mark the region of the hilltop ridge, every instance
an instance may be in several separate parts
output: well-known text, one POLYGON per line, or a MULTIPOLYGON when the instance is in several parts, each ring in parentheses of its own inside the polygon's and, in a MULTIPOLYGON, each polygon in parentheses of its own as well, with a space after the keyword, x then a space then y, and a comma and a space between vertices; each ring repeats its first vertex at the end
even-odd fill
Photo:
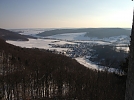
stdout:
POLYGON ((15 32, 10 31, 5 29, 0 28, 0 38, 6 40, 10 40, 19 41, 17 40, 22 41, 28 41, 28 39, 24 36, 15 32))
POLYGON ((22 35, 16 32, 11 31, 4 29, 0 28, 0 38, 6 40, 20 41, 29 41, 28 37, 29 38, 37 39, 35 38, 37 37, 33 37, 28 35, 22 35))
POLYGON ((130 30, 125 29, 121 28, 81 28, 77 29, 58 29, 46 31, 38 34, 36 35, 42 36, 46 37, 44 36, 50 36, 59 34, 72 33, 77 33, 86 32, 85 36, 91 37, 95 37, 102 38, 105 36, 106 37, 116 36, 123 35, 128 35, 126 36, 130 35, 130 30))

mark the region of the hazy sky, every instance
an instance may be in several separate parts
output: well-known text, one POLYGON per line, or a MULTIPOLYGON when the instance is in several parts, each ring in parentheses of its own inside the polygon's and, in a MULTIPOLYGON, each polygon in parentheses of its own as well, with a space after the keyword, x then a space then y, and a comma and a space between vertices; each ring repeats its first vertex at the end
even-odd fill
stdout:
POLYGON ((130 0, 0 0, 0 27, 3 28, 70 28, 91 27, 131 27, 132 21, 133 11, 134 1, 130 0))

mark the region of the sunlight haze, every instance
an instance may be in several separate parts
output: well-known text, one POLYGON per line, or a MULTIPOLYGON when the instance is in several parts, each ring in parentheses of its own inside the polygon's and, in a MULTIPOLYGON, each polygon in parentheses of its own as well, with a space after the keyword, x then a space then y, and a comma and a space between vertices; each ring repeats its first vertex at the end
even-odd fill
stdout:
POLYGON ((133 5, 134 3, 130 0, 80 0, 0 0, 0 27, 3 28, 9 29, 14 28, 67 28, 96 27, 117 27, 130 28, 132 23, 133 9, 133 5))

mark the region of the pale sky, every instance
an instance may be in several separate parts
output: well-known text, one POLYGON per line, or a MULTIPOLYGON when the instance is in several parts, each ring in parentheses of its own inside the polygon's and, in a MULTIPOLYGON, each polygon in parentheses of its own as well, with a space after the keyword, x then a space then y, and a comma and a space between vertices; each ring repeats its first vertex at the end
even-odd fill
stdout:
POLYGON ((114 27, 131 28, 133 12, 134 1, 130 0, 0 0, 0 28, 10 29, 13 28, 81 28, 110 27, 114 27))

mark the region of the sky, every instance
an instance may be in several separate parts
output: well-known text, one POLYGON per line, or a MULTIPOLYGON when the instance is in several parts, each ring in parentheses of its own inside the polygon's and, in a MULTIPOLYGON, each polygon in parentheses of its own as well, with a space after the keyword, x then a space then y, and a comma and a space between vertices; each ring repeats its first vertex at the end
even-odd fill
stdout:
POLYGON ((0 28, 10 29, 25 28, 87 28, 108 27, 116 27, 127 28, 131 28, 132 24, 133 11, 134 1, 130 0, 0 0, 0 28))

